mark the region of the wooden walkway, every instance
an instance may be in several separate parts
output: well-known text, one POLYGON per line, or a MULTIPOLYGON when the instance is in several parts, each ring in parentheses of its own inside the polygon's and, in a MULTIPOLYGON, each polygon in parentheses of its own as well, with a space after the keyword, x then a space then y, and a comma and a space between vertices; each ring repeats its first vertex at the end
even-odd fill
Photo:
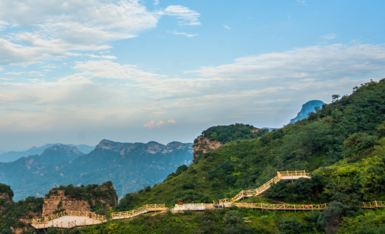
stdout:
MULTIPOLYGON (((302 178, 311 179, 310 175, 304 171, 286 171, 284 172, 277 172, 277 176, 267 182, 258 188, 253 190, 243 190, 234 197, 230 199, 223 199, 219 200, 219 203, 192 203, 180 205, 176 204, 174 208, 168 208, 163 204, 149 204, 133 210, 113 213, 111 215, 112 220, 133 218, 140 215, 146 214, 150 212, 156 212, 163 213, 168 210, 174 213, 190 210, 191 211, 200 211, 218 209, 222 209, 226 207, 236 206, 240 208, 244 208, 266 210, 304 211, 323 210, 328 207, 328 203, 322 204, 277 204, 255 203, 233 203, 247 197, 258 196, 270 188, 272 183, 276 183, 281 180, 294 180, 302 178)), ((57 214, 48 216, 32 221, 32 226, 36 229, 45 229, 49 227, 64 228, 72 228, 78 226, 98 225, 108 221, 105 216, 92 213, 84 211, 64 211, 57 214)), ((385 208, 385 201, 375 201, 371 202, 364 202, 359 208, 368 209, 385 208)))
POLYGON ((145 214, 151 212, 164 211, 168 209, 165 206, 165 204, 149 204, 130 211, 119 212, 113 213, 111 215, 111 219, 125 219, 132 218, 139 215, 145 214))
POLYGON ((277 176, 276 176, 258 188, 257 189, 247 190, 243 190, 239 192, 236 196, 230 199, 221 199, 220 198, 219 203, 233 202, 238 201, 244 198, 256 196, 260 195, 269 189, 273 183, 275 184, 282 180, 295 180, 303 178, 310 179, 312 179, 311 178, 310 174, 305 171, 284 171, 280 172, 277 172, 277 176))

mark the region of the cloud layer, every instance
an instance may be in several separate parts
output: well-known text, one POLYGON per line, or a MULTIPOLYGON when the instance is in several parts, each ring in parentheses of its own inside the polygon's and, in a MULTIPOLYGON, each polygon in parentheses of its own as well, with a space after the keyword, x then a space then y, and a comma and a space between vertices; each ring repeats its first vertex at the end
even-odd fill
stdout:
POLYGON ((0 65, 6 65, 19 64, 26 65, 54 57, 77 56, 83 51, 98 51, 110 48, 108 42, 135 37, 144 30, 156 27, 160 17, 164 15, 175 16, 182 25, 200 25, 198 18, 200 14, 181 5, 169 6, 164 10, 148 11, 145 6, 141 5, 138 0, 123 0, 117 1, 87 0, 83 1, 65 0, 46 1, 40 0, 33 1, 11 0, 0 1, 0 8, 3 12, 0 16, 0 30, 4 30, 11 25, 18 31, 9 35, 8 38, 0 38, 0 65))
MULTIPOLYGON (((39 129, 52 127, 61 128, 58 118, 69 123, 87 121, 86 125, 98 124, 114 116, 119 119, 112 123, 117 126, 124 124, 125 119, 132 119, 132 126, 139 125, 148 128, 153 128, 175 123, 171 118, 184 119, 225 118, 230 119, 255 114, 255 120, 267 124, 274 124, 268 119, 276 118, 269 113, 261 114, 261 110, 273 110, 291 103, 298 103, 317 98, 327 102, 332 93, 346 94, 350 92, 351 88, 367 79, 359 80, 358 77, 385 72, 385 49, 383 45, 344 45, 336 44, 328 46, 317 46, 296 49, 281 53, 264 54, 256 56, 237 58, 234 63, 211 67, 204 67, 187 73, 197 74, 199 78, 175 78, 145 71, 134 65, 116 63, 110 60, 92 60, 85 62, 78 62, 72 67, 74 74, 52 81, 46 81, 42 78, 21 82, 10 82, 4 79, 0 86, 0 103, 3 108, 3 120, 0 126, 2 128, 39 129), (155 119, 168 119, 168 121, 158 121, 142 122, 149 117, 155 119), (65 110, 66 120, 61 114, 65 110)), ((19 77, 28 74, 20 73, 13 73, 19 77)))

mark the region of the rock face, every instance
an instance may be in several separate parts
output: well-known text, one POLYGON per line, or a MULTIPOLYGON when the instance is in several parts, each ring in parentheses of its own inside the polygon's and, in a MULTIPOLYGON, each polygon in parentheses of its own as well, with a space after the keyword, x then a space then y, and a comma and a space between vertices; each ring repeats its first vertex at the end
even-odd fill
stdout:
POLYGON ((213 141, 203 136, 199 136, 194 142, 193 148, 194 150, 193 156, 193 160, 195 160, 203 154, 207 153, 212 150, 215 149, 216 149, 223 145, 221 142, 217 141, 213 141))
POLYGON ((325 104, 325 103, 319 100, 311 100, 313 101, 309 101, 302 105, 302 107, 300 111, 295 118, 291 119, 289 124, 294 124, 296 121, 301 120, 308 117, 308 115, 312 112, 316 112, 315 109, 317 107, 322 108, 322 105, 325 104))
POLYGON ((54 213, 54 211, 58 210, 79 211, 91 211, 91 209, 90 204, 86 201, 82 200, 78 200, 72 199, 67 196, 65 196, 64 191, 65 190, 56 190, 56 194, 51 194, 49 197, 44 199, 43 210, 43 216, 50 215, 54 213))
POLYGON ((0 199, 9 200, 10 199, 8 194, 6 193, 0 193, 0 199))

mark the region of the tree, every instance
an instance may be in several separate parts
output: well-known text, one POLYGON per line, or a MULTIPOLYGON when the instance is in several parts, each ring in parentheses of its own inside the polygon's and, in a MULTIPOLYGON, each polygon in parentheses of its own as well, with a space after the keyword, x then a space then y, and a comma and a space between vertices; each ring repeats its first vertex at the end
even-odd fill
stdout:
POLYGON ((332 95, 332 98, 333 102, 337 101, 339 99, 340 95, 336 94, 332 95))

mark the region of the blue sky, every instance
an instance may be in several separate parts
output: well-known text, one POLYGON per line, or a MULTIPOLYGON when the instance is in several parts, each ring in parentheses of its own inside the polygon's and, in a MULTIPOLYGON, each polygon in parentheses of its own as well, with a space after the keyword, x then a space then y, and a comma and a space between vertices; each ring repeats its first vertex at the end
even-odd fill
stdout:
POLYGON ((174 141, 190 142, 209 126, 236 123, 247 123, 259 127, 281 127, 298 113, 303 103, 315 99, 330 103, 332 94, 349 95, 353 87, 371 79, 376 80, 385 76, 385 34, 383 29, 385 1, 324 0, 320 1, 301 0, 263 1, 197 0, 191 1, 83 0, 54 0, 49 2, 42 0, 2 0, 0 6, 0 150, 20 150, 49 143, 64 143, 96 145, 102 138, 123 142, 147 142, 153 140, 163 143, 174 141))

